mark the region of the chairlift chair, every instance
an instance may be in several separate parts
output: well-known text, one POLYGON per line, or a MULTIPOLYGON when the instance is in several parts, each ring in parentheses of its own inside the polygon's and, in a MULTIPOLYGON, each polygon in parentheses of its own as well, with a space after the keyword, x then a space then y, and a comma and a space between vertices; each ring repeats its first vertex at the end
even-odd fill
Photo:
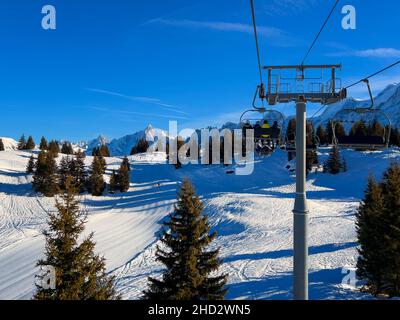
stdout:
POLYGON ((333 144, 339 147, 360 150, 381 150, 389 147, 392 126, 390 118, 382 109, 378 109, 374 107, 374 100, 368 79, 362 80, 367 85, 371 103, 370 107, 364 107, 349 109, 343 109, 337 112, 332 122, 333 144), (374 121, 377 121, 378 117, 385 120, 386 122, 383 127, 383 135, 352 136, 348 135, 342 136, 336 136, 336 130, 338 123, 354 123, 354 121, 342 120, 346 117, 343 117, 353 113, 358 115, 362 119, 358 121, 363 121, 366 123, 374 121))
POLYGON ((284 120, 284 115, 280 112, 276 110, 268 110, 264 108, 255 107, 252 109, 246 110, 242 115, 240 119, 240 124, 243 131, 243 136, 246 137, 246 130, 250 129, 254 129, 254 141, 259 149, 260 153, 270 153, 278 146, 284 143, 282 134, 283 130, 284 120), (261 114, 263 116, 247 116, 253 113, 261 114), (268 127, 263 126, 264 122, 268 122, 268 127))

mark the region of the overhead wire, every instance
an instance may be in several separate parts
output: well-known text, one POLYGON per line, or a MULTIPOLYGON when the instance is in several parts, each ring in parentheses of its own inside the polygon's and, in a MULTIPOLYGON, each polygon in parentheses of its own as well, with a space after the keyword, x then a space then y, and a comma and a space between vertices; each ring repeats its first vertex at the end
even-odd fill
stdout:
POLYGON ((305 62, 312 50, 315 45, 321 34, 328 22, 337 6, 340 1, 341 0, 336 0, 332 8, 324 22, 318 33, 314 39, 312 43, 302 61, 301 65, 303 66, 305 62))
POLYGON ((261 61, 260 51, 258 37, 256 19, 254 5, 254 1, 252 0, 250 0, 250 3, 252 15, 253 27, 255 40, 257 53, 258 69, 259 69, 260 83, 263 84, 262 68, 261 61))
POLYGON ((394 63, 374 73, 369 76, 365 77, 354 83, 344 88, 347 89, 348 89, 362 82, 366 82, 364 81, 367 80, 380 74, 400 64, 400 60, 399 60, 394 63))

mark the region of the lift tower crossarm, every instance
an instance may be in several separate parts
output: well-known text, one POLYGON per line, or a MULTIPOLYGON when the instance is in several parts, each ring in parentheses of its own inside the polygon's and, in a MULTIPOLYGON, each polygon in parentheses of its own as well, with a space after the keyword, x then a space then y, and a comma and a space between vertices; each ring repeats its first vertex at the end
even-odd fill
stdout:
POLYGON ((306 69, 341 69, 343 65, 339 64, 334 64, 336 65, 291 65, 283 66, 285 65, 269 66, 264 66, 263 69, 266 70, 275 70, 280 69, 278 70, 289 69, 295 69, 299 70, 306 69))

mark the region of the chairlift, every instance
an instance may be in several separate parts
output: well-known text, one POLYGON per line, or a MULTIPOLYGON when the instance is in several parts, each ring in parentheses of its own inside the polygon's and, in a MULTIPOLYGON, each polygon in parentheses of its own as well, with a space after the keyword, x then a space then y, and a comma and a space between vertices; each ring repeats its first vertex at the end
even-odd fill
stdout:
POLYGON ((267 154, 273 152, 277 146, 280 146, 284 141, 282 134, 283 133, 284 115, 280 112, 276 110, 270 110, 263 108, 255 108, 244 111, 240 119, 240 124, 243 131, 243 136, 246 137, 246 130, 254 130, 254 141, 259 152, 267 154))
POLYGON ((254 130, 254 142, 256 143, 256 147, 259 153, 269 154, 275 150, 277 146, 279 146, 284 143, 283 134, 282 136, 285 116, 279 111, 256 106, 255 103, 258 93, 262 98, 265 94, 263 86, 258 86, 253 101, 253 108, 245 111, 240 118, 240 124, 243 131, 243 137, 246 137, 247 130, 254 130))
POLYGON ((382 109, 375 108, 370 84, 368 79, 364 79, 363 81, 367 86, 371 103, 370 107, 362 107, 350 109, 343 109, 337 112, 332 122, 333 144, 339 147, 360 150, 381 150, 389 147, 392 126, 390 118, 382 109), (359 119, 358 121, 364 121, 364 123, 373 123, 374 120, 378 123, 377 119, 383 120, 387 121, 383 125, 382 135, 353 135, 337 136, 336 133, 337 126, 339 123, 343 124, 350 123, 354 124, 356 121, 344 120, 349 114, 357 114, 359 119))

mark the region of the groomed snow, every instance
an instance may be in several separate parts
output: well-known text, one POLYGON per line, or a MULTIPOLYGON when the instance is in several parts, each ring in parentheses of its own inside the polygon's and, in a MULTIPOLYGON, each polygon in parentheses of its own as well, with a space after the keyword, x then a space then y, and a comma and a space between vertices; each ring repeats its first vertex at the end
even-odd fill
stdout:
MULTIPOLYGON (((221 248, 221 255, 224 261, 221 271, 229 274, 229 299, 291 299, 292 271, 292 211, 295 188, 293 174, 287 168, 287 154, 282 151, 278 151, 270 157, 256 160, 254 174, 247 176, 236 176, 225 172, 232 169, 216 165, 208 166, 187 166, 180 170, 165 164, 165 157, 161 154, 132 156, 131 188, 128 193, 94 197, 87 195, 81 197, 82 208, 88 212, 89 217, 86 232, 94 231, 98 252, 106 256, 109 271, 117 277, 117 287, 124 299, 138 299, 146 286, 147 276, 158 276, 163 267, 154 258, 157 237, 162 221, 173 210, 177 188, 184 177, 190 178, 203 200, 213 228, 219 235, 213 246, 221 248)), ((379 178, 390 162, 400 158, 399 150, 390 150, 383 152, 365 152, 343 151, 349 167, 348 172, 335 177, 319 173, 310 174, 308 181, 310 216, 310 299, 364 299, 370 297, 341 284, 343 267, 354 267, 357 259, 357 246, 354 221, 354 214, 364 190, 369 171, 379 178)), ((0 151, 0 299, 31 299, 34 289, 35 262, 43 256, 44 240, 41 232, 46 226, 47 212, 54 210, 54 200, 33 193, 25 169, 30 153, 21 151, 0 151)), ((121 158, 108 158, 108 173, 119 165, 121 158)), ((325 160, 330 149, 320 149, 320 161, 325 160)), ((91 163, 92 157, 86 157, 87 165, 91 163)))

